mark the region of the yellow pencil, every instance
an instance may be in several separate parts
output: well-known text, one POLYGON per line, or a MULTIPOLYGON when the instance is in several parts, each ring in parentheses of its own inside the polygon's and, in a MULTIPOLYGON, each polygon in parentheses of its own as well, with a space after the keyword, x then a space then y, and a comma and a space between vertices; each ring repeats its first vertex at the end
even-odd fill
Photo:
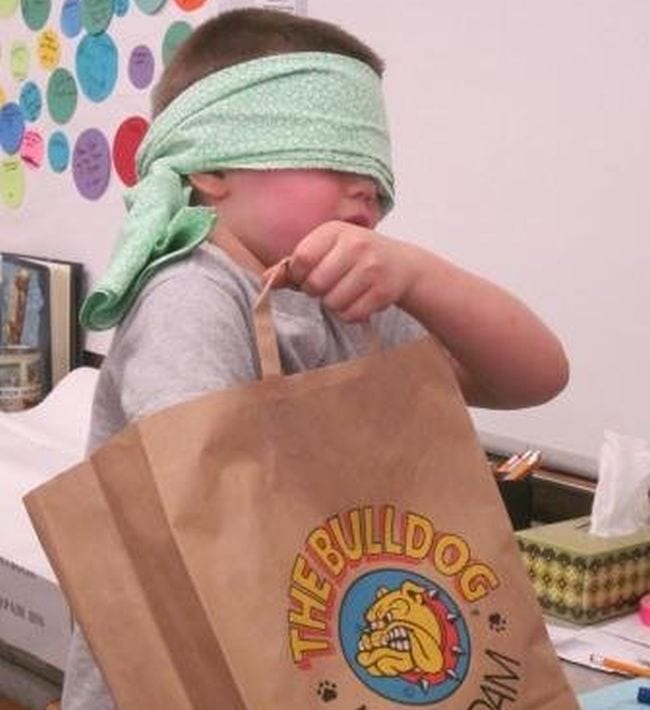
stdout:
POLYGON ((605 668, 627 674, 642 677, 650 677, 650 668, 628 661, 606 657, 591 653, 590 658, 592 662, 605 668))

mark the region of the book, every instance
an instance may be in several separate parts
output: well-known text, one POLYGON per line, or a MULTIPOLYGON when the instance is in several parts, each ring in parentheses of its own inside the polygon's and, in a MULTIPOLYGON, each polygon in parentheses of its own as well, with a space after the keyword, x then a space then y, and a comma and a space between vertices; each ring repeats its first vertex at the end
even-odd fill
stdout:
MULTIPOLYGON (((13 253, 0 253, 0 391, 4 388, 19 391, 21 386, 27 387, 26 380, 34 381, 34 354, 39 358, 41 395, 45 396, 69 371, 81 363, 81 334, 78 317, 82 294, 83 266, 77 262, 13 253), (27 374, 21 374, 21 362, 28 368, 27 374)), ((0 409, 20 409, 21 405, 3 407, 0 400, 0 409)))

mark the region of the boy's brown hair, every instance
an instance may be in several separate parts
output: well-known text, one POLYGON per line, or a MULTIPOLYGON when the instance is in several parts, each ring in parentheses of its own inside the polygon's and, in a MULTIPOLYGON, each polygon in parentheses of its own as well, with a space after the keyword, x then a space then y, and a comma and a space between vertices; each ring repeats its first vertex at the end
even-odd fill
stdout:
POLYGON ((152 110, 154 118, 176 97, 195 82, 216 71, 242 62, 266 56, 295 52, 312 51, 328 52, 346 55, 360 60, 368 65, 381 77, 383 70, 383 62, 372 49, 356 38, 333 24, 280 11, 256 9, 249 8, 222 13, 200 25, 178 49, 163 73, 153 93, 152 110))

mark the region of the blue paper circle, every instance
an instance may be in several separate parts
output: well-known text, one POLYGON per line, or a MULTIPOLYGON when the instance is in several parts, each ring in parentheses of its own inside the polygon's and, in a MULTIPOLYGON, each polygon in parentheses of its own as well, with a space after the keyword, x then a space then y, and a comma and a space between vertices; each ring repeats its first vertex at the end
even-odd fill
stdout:
POLYGON ((115 13, 118 17, 122 17, 126 15, 129 9, 129 0, 115 0, 115 13))
POLYGON ((22 140, 25 128, 25 123, 23 114, 19 105, 14 102, 4 104, 0 110, 0 146, 9 154, 14 154, 19 150, 22 140))
POLYGON ((60 23, 63 34, 69 38, 73 38, 77 36, 81 30, 82 26, 82 18, 80 0, 64 0, 63 5, 61 10, 60 23))
POLYGON ((113 91, 117 79, 118 55, 116 45, 108 34, 103 32, 95 35, 86 35, 78 45, 76 53, 76 71, 81 88, 86 97, 95 102, 100 102, 107 98, 113 91))
POLYGON ((66 170, 69 164, 70 158, 70 146, 66 136, 62 131, 57 131, 50 136, 48 143, 48 159, 51 167, 54 172, 60 173, 66 170))
POLYGON ((43 101, 41 92, 38 86, 34 82, 30 81, 23 85, 20 95, 19 103, 23 114, 26 120, 30 121, 34 121, 38 119, 41 113, 43 101))

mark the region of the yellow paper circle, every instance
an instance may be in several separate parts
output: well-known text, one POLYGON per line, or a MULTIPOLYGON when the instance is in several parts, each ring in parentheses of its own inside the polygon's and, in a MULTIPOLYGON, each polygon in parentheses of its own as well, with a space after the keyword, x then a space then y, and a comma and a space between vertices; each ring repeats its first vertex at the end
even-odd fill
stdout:
POLYGON ((25 188, 24 171, 21 159, 17 156, 11 156, 0 162, 0 199, 8 208, 17 209, 23 203, 25 188))
POLYGON ((61 51, 59 38, 57 33, 50 29, 46 29, 40 35, 38 41, 38 56, 41 67, 46 70, 51 71, 59 65, 61 51))
POLYGON ((29 68, 29 52, 25 43, 21 41, 16 41, 11 45, 10 56, 10 63, 11 73, 14 79, 18 81, 23 81, 27 76, 29 68))
POLYGON ((3 87, 1 85, 0 88, 0 106, 2 106, 6 101, 6 93, 3 87))

